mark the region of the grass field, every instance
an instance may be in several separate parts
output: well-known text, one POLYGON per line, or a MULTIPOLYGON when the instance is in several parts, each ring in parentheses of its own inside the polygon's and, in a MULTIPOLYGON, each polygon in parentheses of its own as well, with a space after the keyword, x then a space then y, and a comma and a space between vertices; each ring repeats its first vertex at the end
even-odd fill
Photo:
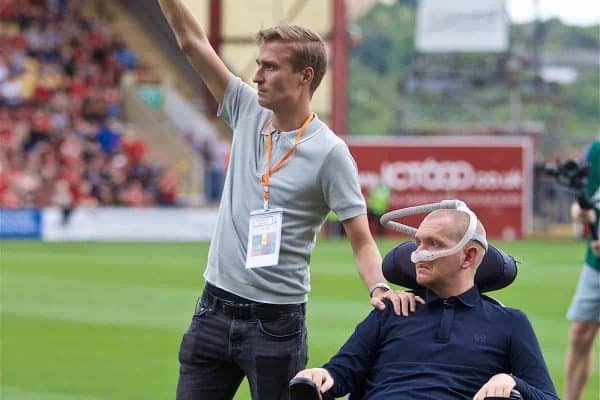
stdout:
MULTIPOLYGON (((173 399, 177 376, 177 353, 181 335, 188 325, 196 298, 201 290, 203 267, 207 253, 207 244, 129 244, 15 242, 5 241, 0 246, 1 312, 1 398, 5 400, 144 399, 173 399)), ((508 305, 519 307, 528 314, 535 328, 557 389, 562 393, 563 365, 568 325, 564 316, 577 280, 583 253, 583 243, 567 240, 529 241, 497 244, 523 262, 517 281, 509 289, 493 294, 508 305)), ((319 365, 335 352, 370 308, 365 294, 354 268, 348 244, 342 241, 320 240, 312 260, 312 290, 308 314, 311 366, 319 365)), ((585 399, 598 400, 600 375, 597 367, 586 391, 585 399)), ((383 253, 394 245, 390 241, 379 241, 383 253)), ((236 399, 250 399, 244 385, 236 399)))

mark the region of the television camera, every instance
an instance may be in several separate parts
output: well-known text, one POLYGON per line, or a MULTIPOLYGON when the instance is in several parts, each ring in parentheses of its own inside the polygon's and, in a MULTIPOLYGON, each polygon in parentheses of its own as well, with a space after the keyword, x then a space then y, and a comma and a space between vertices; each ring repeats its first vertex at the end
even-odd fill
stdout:
MULTIPOLYGON (((576 195, 577 201, 582 210, 595 210, 594 205, 588 197, 586 191, 586 186, 589 169, 589 165, 584 162, 578 162, 574 160, 567 160, 563 162, 557 161, 556 165, 547 165, 545 168, 545 173, 550 176, 554 177, 559 184, 567 188, 576 195)), ((598 240, 598 233, 596 228, 598 221, 598 213, 596 210, 596 222, 593 224, 589 224, 589 229, 594 240, 598 240)))

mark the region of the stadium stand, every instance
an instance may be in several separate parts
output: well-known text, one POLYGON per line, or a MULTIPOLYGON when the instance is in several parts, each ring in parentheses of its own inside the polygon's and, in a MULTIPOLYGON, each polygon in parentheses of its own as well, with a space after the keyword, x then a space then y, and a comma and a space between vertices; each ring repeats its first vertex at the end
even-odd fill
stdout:
POLYGON ((125 73, 141 70, 138 55, 104 25, 82 13, 80 3, 63 0, 11 0, 0 3, 0 208, 57 206, 65 208, 80 206, 169 206, 178 204, 179 182, 175 174, 149 157, 149 146, 135 125, 125 123, 122 119, 120 80, 125 73))

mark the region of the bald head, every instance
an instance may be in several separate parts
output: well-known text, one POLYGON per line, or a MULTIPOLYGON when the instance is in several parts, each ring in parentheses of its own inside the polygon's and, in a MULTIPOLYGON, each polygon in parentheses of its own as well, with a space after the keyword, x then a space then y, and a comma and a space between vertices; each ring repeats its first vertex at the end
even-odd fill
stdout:
MULTIPOLYGON (((452 209, 439 209, 428 214, 425 218, 422 223, 426 221, 431 222, 435 222, 444 229, 444 235, 455 243, 457 243, 461 240, 468 229, 470 218, 468 214, 463 211, 452 209)), ((472 240, 467 243, 467 245, 477 245, 478 250, 477 265, 478 266, 483 258, 486 249, 480 241, 472 240)), ((476 234, 486 237, 486 232, 484 227, 480 220, 477 218, 476 234)))
POLYGON ((463 293, 474 285, 474 277, 485 253, 485 246, 472 239, 474 234, 481 234, 480 240, 485 243, 485 231, 481 223, 476 223, 475 232, 469 232, 470 214, 462 210, 450 209, 440 209, 427 215, 420 225, 414 236, 418 247, 411 255, 411 260, 415 263, 416 271, 416 279, 419 284, 433 291, 442 297, 454 296, 463 293))

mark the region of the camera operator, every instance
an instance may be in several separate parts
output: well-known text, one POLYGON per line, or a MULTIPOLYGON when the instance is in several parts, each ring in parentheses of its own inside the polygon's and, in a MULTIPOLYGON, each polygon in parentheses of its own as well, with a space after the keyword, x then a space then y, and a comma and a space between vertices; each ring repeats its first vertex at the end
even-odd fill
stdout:
MULTIPOLYGON (((565 400, 578 400, 582 398, 583 389, 593 370, 593 344, 600 325, 600 240, 596 239, 590 239, 588 244, 585 262, 580 277, 577 289, 566 317, 572 321, 566 360, 565 386, 566 390, 565 400)), ((589 226, 598 231, 598 217, 600 210, 600 137, 591 142, 584 161, 589 165, 589 171, 586 188, 586 196, 593 208, 587 209, 581 206, 577 202, 572 205, 571 212, 572 218, 589 226)))

